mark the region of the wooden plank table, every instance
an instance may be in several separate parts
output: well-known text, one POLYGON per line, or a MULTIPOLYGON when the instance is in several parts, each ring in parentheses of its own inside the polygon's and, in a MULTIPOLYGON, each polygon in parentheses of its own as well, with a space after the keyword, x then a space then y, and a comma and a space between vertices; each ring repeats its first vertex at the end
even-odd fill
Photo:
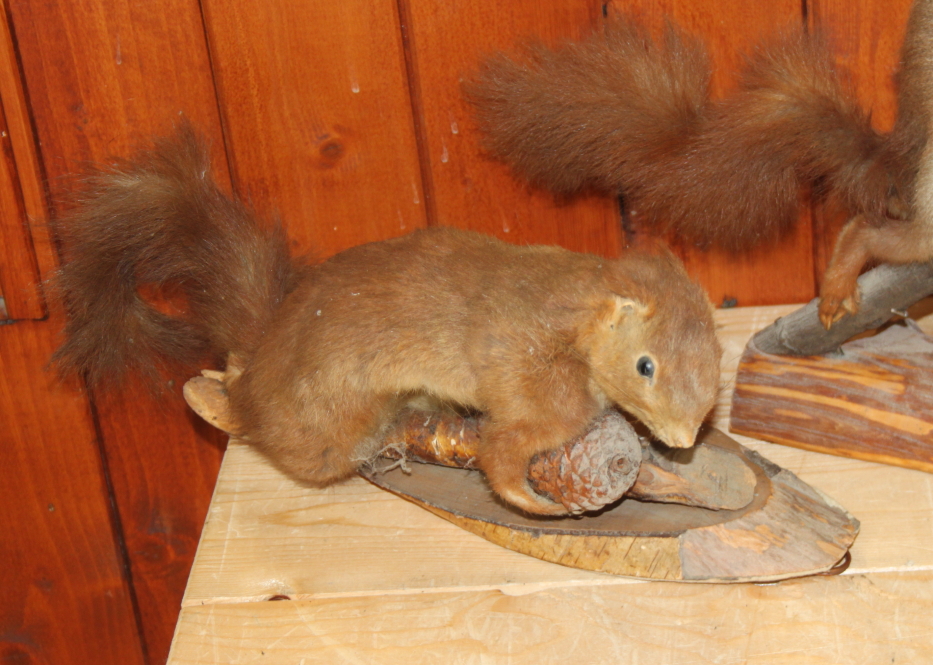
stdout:
MULTIPOLYGON (((792 580, 774 584, 713 585, 639 581, 572 569, 543 562, 496 546, 358 478, 323 490, 307 489, 288 479, 247 446, 232 441, 225 457, 180 614, 169 664, 258 663, 298 665, 352 663, 514 663, 649 663, 653 665, 707 663, 829 663, 834 664, 933 663, 933 474, 814 453, 735 437, 843 504, 862 522, 849 570, 841 576, 792 580)), ((727 430, 729 398, 737 362, 749 335, 795 307, 725 309, 716 313, 724 346, 724 388, 713 418, 716 426, 727 430)), ((920 320, 929 332, 933 327, 933 314, 920 320)))

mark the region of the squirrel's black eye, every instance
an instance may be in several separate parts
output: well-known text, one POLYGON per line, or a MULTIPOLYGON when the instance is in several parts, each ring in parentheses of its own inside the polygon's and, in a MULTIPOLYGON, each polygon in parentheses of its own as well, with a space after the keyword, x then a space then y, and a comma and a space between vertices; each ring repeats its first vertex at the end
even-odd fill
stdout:
POLYGON ((646 356, 642 356, 637 362, 636 367, 639 374, 647 379, 653 378, 655 370, 655 366, 652 360, 646 356))

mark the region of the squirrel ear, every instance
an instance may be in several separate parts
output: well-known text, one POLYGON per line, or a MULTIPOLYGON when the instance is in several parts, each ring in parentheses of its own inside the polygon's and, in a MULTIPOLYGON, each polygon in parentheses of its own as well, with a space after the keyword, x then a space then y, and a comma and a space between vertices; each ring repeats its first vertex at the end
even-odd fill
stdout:
POLYGON ((636 300, 624 297, 614 293, 613 296, 602 303, 598 313, 598 317, 601 322, 611 328, 613 328, 623 320, 623 318, 634 315, 640 318, 645 318, 650 315, 650 308, 646 305, 636 300))

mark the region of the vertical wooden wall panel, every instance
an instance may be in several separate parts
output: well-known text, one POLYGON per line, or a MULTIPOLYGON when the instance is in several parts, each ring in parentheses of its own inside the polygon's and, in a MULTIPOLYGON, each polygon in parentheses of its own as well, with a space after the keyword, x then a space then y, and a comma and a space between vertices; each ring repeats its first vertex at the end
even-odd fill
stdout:
POLYGON ((285 0, 204 0, 205 16, 236 188, 264 216, 280 215, 298 249, 324 257, 351 246, 403 234, 425 225, 424 201, 396 0, 309 0, 298 3, 285 0))
POLYGON ((531 38, 552 43, 562 38, 578 36, 600 27, 602 3, 589 0, 557 2, 470 0, 455 2, 437 2, 433 0, 400 0, 408 43, 415 105, 419 120, 431 222, 486 232, 514 243, 556 243, 575 250, 615 255, 620 251, 621 237, 617 204, 608 197, 579 198, 569 202, 558 202, 548 193, 532 189, 512 177, 506 167, 482 154, 479 145, 479 136, 461 89, 461 80, 475 72, 483 56, 497 50, 513 50, 531 38))
POLYGON ((5 0, 0 0, 0 117, 0 144, 2 148, 0 221, 3 227, 3 246, 0 250, 3 260, 0 275, 9 317, 13 319, 38 319, 46 316, 47 311, 40 283, 56 265, 47 224, 47 207, 36 150, 35 140, 14 43, 8 20, 5 0))
POLYGON ((28 225, 9 133, 2 103, 0 103, 0 295, 4 298, 5 312, 0 311, 0 318, 19 319, 37 319, 45 316, 45 309, 39 288, 39 274, 28 225))
MULTIPOLYGON (((809 0, 809 21, 811 29, 822 31, 830 38, 836 58, 836 63, 846 75, 863 108, 870 111, 873 125, 878 131, 885 132, 892 130, 897 113, 894 80, 912 0, 809 0)), ((814 213, 818 221, 815 238, 815 254, 818 281, 822 279, 834 246, 836 236, 846 220, 845 215, 835 214, 823 206, 816 206, 814 213)))
POLYGON ((61 386, 44 367, 54 346, 55 329, 46 322, 23 321, 0 327, 0 462, 3 477, 0 495, 0 663, 75 665, 142 665, 144 661, 132 599, 110 514, 110 500, 103 477, 95 431, 84 396, 72 387, 61 386))
MULTIPOLYGON (((615 0, 610 4, 614 10, 630 13, 645 20, 658 34, 668 18, 687 32, 700 37, 707 46, 714 65, 713 95, 723 95, 733 88, 743 55, 762 39, 788 27, 800 29, 803 25, 801 0, 778 0, 750 3, 744 0, 723 0, 716 2, 700 0, 615 0)), ((811 215, 808 210, 802 210, 801 218, 789 234, 778 242, 746 254, 734 254, 722 251, 707 251, 675 244, 689 271, 706 287, 714 303, 720 303, 727 298, 736 300, 738 305, 761 305, 807 301, 815 295, 811 215)), ((635 219, 636 229, 649 235, 651 230, 641 227, 635 219)))
MULTIPOLYGON (((25 77, 27 94, 41 147, 41 155, 54 202, 60 202, 74 182, 67 174, 105 163, 110 156, 125 156, 154 134, 167 132, 182 112, 207 134, 214 147, 215 171, 222 183, 228 180, 218 112, 198 0, 160 0, 154 3, 131 0, 7 0, 25 77)), ((180 396, 167 397, 161 404, 153 403, 146 390, 132 387, 97 400, 97 416, 136 593, 148 653, 152 663, 165 661, 186 579, 221 458, 222 445, 214 433, 195 432, 180 396)))

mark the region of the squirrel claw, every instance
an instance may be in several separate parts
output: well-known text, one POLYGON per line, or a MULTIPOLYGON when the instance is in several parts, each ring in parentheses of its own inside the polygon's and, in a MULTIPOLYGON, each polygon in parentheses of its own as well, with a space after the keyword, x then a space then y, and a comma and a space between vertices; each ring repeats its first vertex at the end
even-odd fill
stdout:
POLYGON ((847 314, 853 315, 857 313, 859 309, 860 301, 858 290, 856 289, 842 297, 834 295, 822 295, 817 314, 823 326, 826 330, 830 330, 833 325, 840 320, 847 314))
POLYGON ((533 491, 526 482, 521 490, 517 491, 511 488, 499 488, 499 494, 509 504, 533 515, 552 516, 565 516, 571 513, 564 506, 539 495, 533 491))

